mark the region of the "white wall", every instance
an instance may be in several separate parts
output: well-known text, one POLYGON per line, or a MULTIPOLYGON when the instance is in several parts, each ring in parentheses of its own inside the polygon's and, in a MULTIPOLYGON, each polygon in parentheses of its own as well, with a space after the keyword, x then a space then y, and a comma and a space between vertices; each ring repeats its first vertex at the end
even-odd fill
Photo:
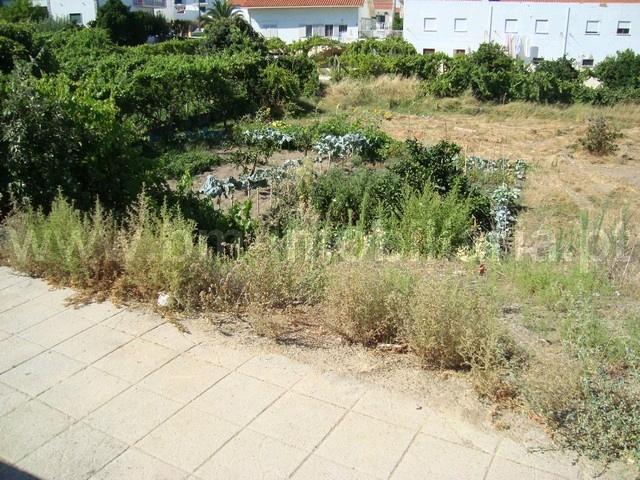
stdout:
POLYGON ((347 25, 347 32, 341 39, 347 41, 358 39, 358 8, 347 8, 334 7, 330 8, 297 8, 241 9, 243 16, 248 20, 257 32, 262 33, 265 37, 276 36, 288 43, 305 38, 305 25, 323 25, 334 25, 334 37, 338 38, 338 25, 347 25), (276 26, 276 28, 266 28, 270 26, 276 26))
POLYGON ((565 3, 471 0, 405 0, 404 36, 420 53, 425 49, 434 49, 451 55, 455 49, 475 50, 481 42, 493 41, 505 46, 511 54, 529 61, 535 57, 550 59, 558 58, 565 54, 581 63, 583 58, 593 58, 596 63, 608 55, 627 48, 640 50, 640 3, 629 4, 565 3), (631 22, 630 35, 616 35, 618 24, 622 20, 631 22), (455 18, 467 18, 467 32, 454 32, 455 18), (587 20, 599 20, 599 34, 586 34, 587 20), (536 20, 548 20, 548 33, 536 32, 536 20), (424 31, 424 18, 435 18, 435 32, 424 31), (516 20, 513 33, 506 32, 506 19, 516 20))
MULTIPOLYGON (((48 6, 50 17, 69 19, 70 14, 80 13, 82 16, 82 23, 86 24, 96 19, 97 9, 107 1, 105 0, 38 0, 33 3, 44 6, 48 6)), ((124 5, 132 6, 133 0, 121 0, 124 5)))

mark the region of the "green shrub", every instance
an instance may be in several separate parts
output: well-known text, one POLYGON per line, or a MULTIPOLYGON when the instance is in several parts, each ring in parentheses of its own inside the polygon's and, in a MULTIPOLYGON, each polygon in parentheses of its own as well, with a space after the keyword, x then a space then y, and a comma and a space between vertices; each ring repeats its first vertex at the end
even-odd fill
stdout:
POLYGON ((400 207, 400 214, 394 219, 390 220, 387 229, 390 238, 389 242, 392 249, 405 254, 416 254, 435 257, 449 256, 453 254, 461 247, 470 244, 472 239, 473 227, 470 204, 468 200, 461 199, 457 190, 453 190, 443 197, 426 186, 422 194, 407 193, 405 198, 400 207))
POLYGON ((389 167, 396 174, 414 191, 421 192, 425 185, 430 184, 437 191, 441 193, 448 193, 463 175, 462 164, 460 154, 461 150, 459 146, 450 142, 442 141, 432 146, 425 146, 414 140, 406 140, 405 145, 406 154, 396 162, 389 167))
POLYGON ((509 100, 511 90, 514 76, 515 66, 515 60, 507 54, 503 47, 496 43, 482 43, 476 51, 469 55, 470 69, 470 85, 472 93, 477 99, 482 100, 498 101, 504 103, 509 100))
POLYGON ((408 304, 412 295, 414 278, 405 268, 392 264, 382 263, 358 262, 358 263, 338 263, 329 274, 323 318, 328 327, 348 340, 366 345, 374 345, 380 342, 395 342, 408 313, 408 304))
POLYGON ((219 155, 205 149, 200 149, 196 148, 182 152, 168 152, 162 155, 159 160, 163 173, 166 177, 175 179, 180 178, 183 174, 196 175, 207 171, 214 167, 222 164, 223 160, 219 155))
POLYGON ((151 206, 147 197, 142 194, 130 209, 120 241, 122 252, 122 275, 119 279, 116 289, 120 295, 155 302, 161 292, 168 294, 172 306, 182 309, 198 309, 201 305, 201 296, 207 293, 218 279, 215 261, 204 237, 194 235, 195 223, 185 218, 179 211, 169 208, 165 203, 157 213, 151 206))
POLYGON ((404 335, 410 347, 426 364, 443 368, 470 368, 487 371, 498 370, 504 367, 507 359, 512 355, 513 346, 506 329, 499 319, 499 314, 493 299, 482 292, 467 278, 458 278, 450 273, 446 277, 436 278, 424 278, 418 285, 411 301, 410 310, 403 322, 404 335))
POLYGON ((29 199, 33 206, 48 208, 59 189, 64 196, 74 201, 80 209, 89 210, 98 196, 107 208, 122 208, 134 199, 149 174, 149 164, 141 154, 141 140, 130 122, 119 118, 117 109, 110 100, 97 100, 73 90, 64 77, 49 77, 38 80, 20 73, 10 77, 0 120, 0 131, 3 137, 4 165, 7 173, 6 184, 0 186, 0 191, 5 202, 11 192, 18 200, 29 199))
POLYGON ((580 142, 586 150, 593 154, 601 156, 612 154, 620 147, 614 141, 622 135, 615 127, 611 126, 603 116, 598 116, 589 120, 589 124, 585 133, 584 137, 580 138, 580 142))
POLYGON ((322 220, 326 220, 335 225, 344 225, 360 223, 364 226, 370 226, 373 220, 383 212, 391 213, 397 209, 402 189, 402 185, 399 177, 388 171, 384 170, 375 171, 367 168, 360 168, 351 174, 344 172, 336 167, 316 177, 308 193, 309 202, 320 215, 322 220))
POLYGON ((91 214, 82 213, 59 195, 52 204, 50 213, 46 215, 40 210, 35 210, 30 207, 16 212, 6 220, 2 250, 12 267, 36 276, 41 276, 57 282, 82 288, 108 289, 121 271, 121 257, 117 247, 118 230, 114 220, 98 202, 91 214))
POLYGON ((631 49, 617 52, 616 56, 609 56, 602 61, 595 67, 594 72, 595 76, 603 83, 604 87, 614 89, 640 89, 640 55, 631 49))
POLYGON ((329 259, 324 250, 325 240, 318 231, 289 228, 282 238, 273 237, 265 235, 259 236, 253 244, 234 261, 225 263, 226 273, 219 287, 218 300, 227 305, 246 307, 251 305, 266 308, 283 308, 302 304, 309 305, 316 304, 322 297, 326 280, 326 269, 329 259))

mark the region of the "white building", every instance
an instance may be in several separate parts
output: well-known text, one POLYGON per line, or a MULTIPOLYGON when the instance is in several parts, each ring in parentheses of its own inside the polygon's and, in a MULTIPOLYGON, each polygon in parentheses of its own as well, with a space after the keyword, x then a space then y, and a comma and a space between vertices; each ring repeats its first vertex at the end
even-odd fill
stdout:
POLYGON ((496 42, 504 46, 512 55, 534 63, 540 59, 555 59, 565 55, 576 60, 578 64, 587 67, 594 65, 607 56, 628 48, 640 52, 640 0, 585 0, 579 1, 497 0, 404 0, 404 36, 418 51, 426 54, 441 51, 451 55, 462 54, 475 50, 484 42, 496 42))
POLYGON ((277 37, 288 43, 314 36, 319 36, 337 39, 344 41, 352 41, 358 38, 360 12, 363 8, 364 0, 235 0, 234 3, 245 18, 255 30, 268 38, 277 37))

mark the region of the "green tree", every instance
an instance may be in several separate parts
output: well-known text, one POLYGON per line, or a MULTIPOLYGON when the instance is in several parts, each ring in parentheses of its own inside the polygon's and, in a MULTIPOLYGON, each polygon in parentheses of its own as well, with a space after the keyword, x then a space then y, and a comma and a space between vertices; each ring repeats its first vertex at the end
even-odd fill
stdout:
POLYGON ((201 20, 202 25, 206 25, 218 19, 223 18, 230 18, 238 16, 242 16, 241 15, 240 11, 235 8, 232 3, 227 0, 215 0, 212 7, 205 14, 201 20))
POLYGON ((609 56, 599 63, 594 70, 596 77, 603 82, 604 86, 610 88, 640 88, 640 54, 635 53, 632 49, 617 52, 616 56, 609 56))
POLYGON ((33 6, 31 0, 12 0, 8 5, 0 7, 0 18, 9 22, 13 22, 32 21, 36 22, 44 19, 48 17, 47 7, 33 6))
POLYGON ((478 100, 488 100, 506 103, 509 99, 514 74, 515 64, 514 59, 507 54, 503 47, 496 43, 482 43, 477 50, 469 56, 470 66, 470 85, 472 93, 478 100))
POLYGON ((157 36, 163 38, 167 36, 170 31, 170 27, 167 21, 163 17, 140 11, 133 12, 119 0, 107 0, 106 4, 99 8, 96 20, 96 26, 107 30, 112 41, 119 45, 138 45, 146 42, 150 35, 157 36))
POLYGON ((18 69, 10 76, 6 89, 6 96, 0 118, 0 132, 4 171, 0 192, 5 200, 10 192, 18 199, 28 199, 33 205, 48 208, 59 188, 65 197, 73 199, 81 209, 89 209, 97 197, 108 207, 122 208, 134 199, 146 177, 147 165, 140 153, 140 138, 129 121, 122 121, 111 100, 99 101, 73 90, 64 76, 35 79, 24 69, 18 69))

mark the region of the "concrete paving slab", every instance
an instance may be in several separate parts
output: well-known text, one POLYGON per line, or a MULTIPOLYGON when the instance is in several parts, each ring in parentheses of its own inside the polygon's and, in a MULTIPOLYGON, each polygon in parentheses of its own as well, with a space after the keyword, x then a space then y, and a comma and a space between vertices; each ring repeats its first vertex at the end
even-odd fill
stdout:
POLYGON ((191 356, 182 355, 175 358, 142 380, 139 385, 173 400, 184 403, 191 401, 225 376, 230 373, 227 369, 191 356))
POLYGON ((68 309, 63 303, 57 304, 51 301, 51 303, 37 299, 9 309, 0 314, 0 328, 13 334, 19 333, 52 317, 68 309))
POLYGON ((0 416, 4 415, 14 409, 21 404, 29 400, 29 396, 7 385, 0 383, 0 416))
POLYGON ((130 386, 128 382, 92 367, 87 367, 54 386, 39 396, 40 400, 76 419, 80 419, 110 400, 130 386))
POLYGON ((224 345, 213 345, 205 343, 202 343, 189 350, 186 354, 221 366, 230 370, 236 369, 255 355, 250 352, 244 351, 239 349, 231 348, 224 345))
POLYGON ((72 422, 71 418, 34 399, 23 404, 0 418, 0 459, 10 462, 14 464, 46 442, 67 428, 72 422))
POLYGON ((12 270, 6 267, 1 267, 0 274, 0 289, 4 289, 11 286, 15 285, 20 282, 22 282, 30 278, 23 275, 18 274, 12 270))
MULTIPOLYGON (((42 281, 27 279, 14 283, 7 270, 0 269, 0 311, 20 313, 11 327, 20 330, 18 335, 0 328, 0 478, 30 478, 19 467, 35 472, 41 480, 85 478, 95 472, 94 479, 160 479, 295 478, 300 479, 447 478, 499 480, 504 479, 585 479, 594 468, 572 465, 573 457, 549 452, 535 453, 527 451, 528 439, 548 439, 543 433, 509 440, 505 434, 458 416, 439 412, 415 397, 374 387, 353 376, 316 372, 312 367, 251 347, 214 335, 204 339, 206 328, 194 329, 194 336, 184 335, 156 314, 121 310, 107 302, 64 311, 42 320, 43 312, 64 308, 69 291, 52 290, 42 281)), ((619 465, 602 478, 635 478, 619 465)))
POLYGON ((136 382, 177 356, 176 352, 165 347, 139 339, 135 339, 102 358, 93 364, 97 368, 124 379, 130 382, 136 382))
POLYGON ((188 474, 157 459, 134 448, 130 448, 125 452, 107 465, 101 470, 91 477, 91 480, 123 480, 127 479, 144 480, 182 480, 186 478, 188 474))
POLYGON ((280 355, 272 354, 261 354, 252 358, 239 367, 237 371, 286 388, 291 387, 311 371, 309 367, 280 355))
POLYGON ((345 413, 345 410, 325 402, 291 392, 288 392, 275 402, 248 426, 251 429, 278 439, 285 443, 310 452, 331 430, 345 413))
POLYGON ((162 318, 157 315, 139 311, 141 312, 125 310, 102 321, 102 325, 119 330, 134 336, 139 336, 165 322, 162 318))
POLYGON ((340 464, 352 466, 357 470, 375 477, 387 478, 401 458, 417 431, 387 423, 377 419, 350 411, 343 419, 317 448, 316 453, 320 456, 340 464))
POLYGON ((142 339, 147 340, 179 352, 183 352, 193 347, 198 343, 196 338, 192 335, 180 331, 176 326, 169 323, 164 323, 149 331, 141 336, 142 339))
POLYGON ((67 310, 51 317, 19 333, 20 337, 48 348, 50 348, 69 339, 79 333, 92 327, 95 322, 93 319, 80 315, 69 310, 67 310))
POLYGON ((287 478, 303 460, 307 454, 302 450, 293 447, 254 431, 243 430, 194 473, 203 480, 216 479, 242 479, 279 480, 287 478))
POLYGON ((32 396, 36 396, 83 368, 84 364, 56 352, 50 351, 46 351, 36 356, 1 375, 0 376, 0 381, 32 396))
POLYGON ((193 401, 193 405, 198 409, 240 425, 248 423, 274 401, 284 392, 283 388, 239 373, 234 372, 221 380, 193 401))
POLYGON ((492 463, 487 476, 485 480, 558 480, 565 479, 568 477, 563 477, 522 465, 500 457, 496 457, 492 463))
POLYGON ((127 445, 96 430, 85 424, 79 423, 72 426, 30 454, 18 463, 19 467, 41 478, 51 478, 69 480, 85 480, 125 450, 127 445))
POLYGON ((12 334, 3 330, 0 330, 0 341, 4 340, 9 337, 13 335, 12 334))
POLYGON ((0 342, 0 373, 3 373, 43 352, 45 349, 43 346, 33 343, 16 336, 12 336, 0 342))
POLYGON ((95 325, 88 329, 55 346, 54 350, 82 362, 90 364, 112 352, 135 338, 131 335, 102 325, 95 325))
POLYGON ((149 434, 137 443, 136 447, 185 471, 192 472, 203 463, 239 431, 241 427, 224 420, 202 412, 189 405, 168 419, 149 434))
POLYGON ((296 480, 306 480, 310 479, 321 480, 373 480, 377 477, 375 477, 359 472, 352 467, 343 466, 336 463, 315 455, 311 455, 295 473, 292 478, 296 480))
POLYGON ((26 278, 24 281, 16 283, 0 290, 0 314, 28 301, 33 300, 43 295, 49 291, 49 286, 40 280, 31 278, 26 278))
POLYGON ((418 434, 390 478, 397 480, 422 480, 426 478, 436 478, 440 480, 480 480, 484 479, 492 457, 488 454, 471 448, 462 447, 456 444, 422 434, 418 434))
POLYGON ((577 478, 580 473, 579 467, 574 464, 575 456, 572 456, 553 451, 535 451, 535 447, 540 445, 531 445, 533 450, 529 449, 527 445, 515 442, 509 439, 503 439, 497 449, 496 455, 514 462, 553 474, 570 478, 577 478))
POLYGON ((117 306, 108 301, 103 302, 92 302, 87 304, 77 305, 73 308, 73 311, 80 315, 94 319, 96 323, 101 322, 110 318, 121 312, 125 311, 124 307, 117 306))
POLYGON ((312 372, 296 383, 292 390, 299 393, 345 408, 350 408, 360 399, 367 389, 365 385, 355 380, 346 378, 342 375, 331 372, 324 372, 322 373, 312 372))
POLYGON ((182 406, 178 403, 167 399, 153 392, 135 386, 117 396, 85 418, 86 423, 120 440, 133 444, 146 435, 172 415, 182 406))

